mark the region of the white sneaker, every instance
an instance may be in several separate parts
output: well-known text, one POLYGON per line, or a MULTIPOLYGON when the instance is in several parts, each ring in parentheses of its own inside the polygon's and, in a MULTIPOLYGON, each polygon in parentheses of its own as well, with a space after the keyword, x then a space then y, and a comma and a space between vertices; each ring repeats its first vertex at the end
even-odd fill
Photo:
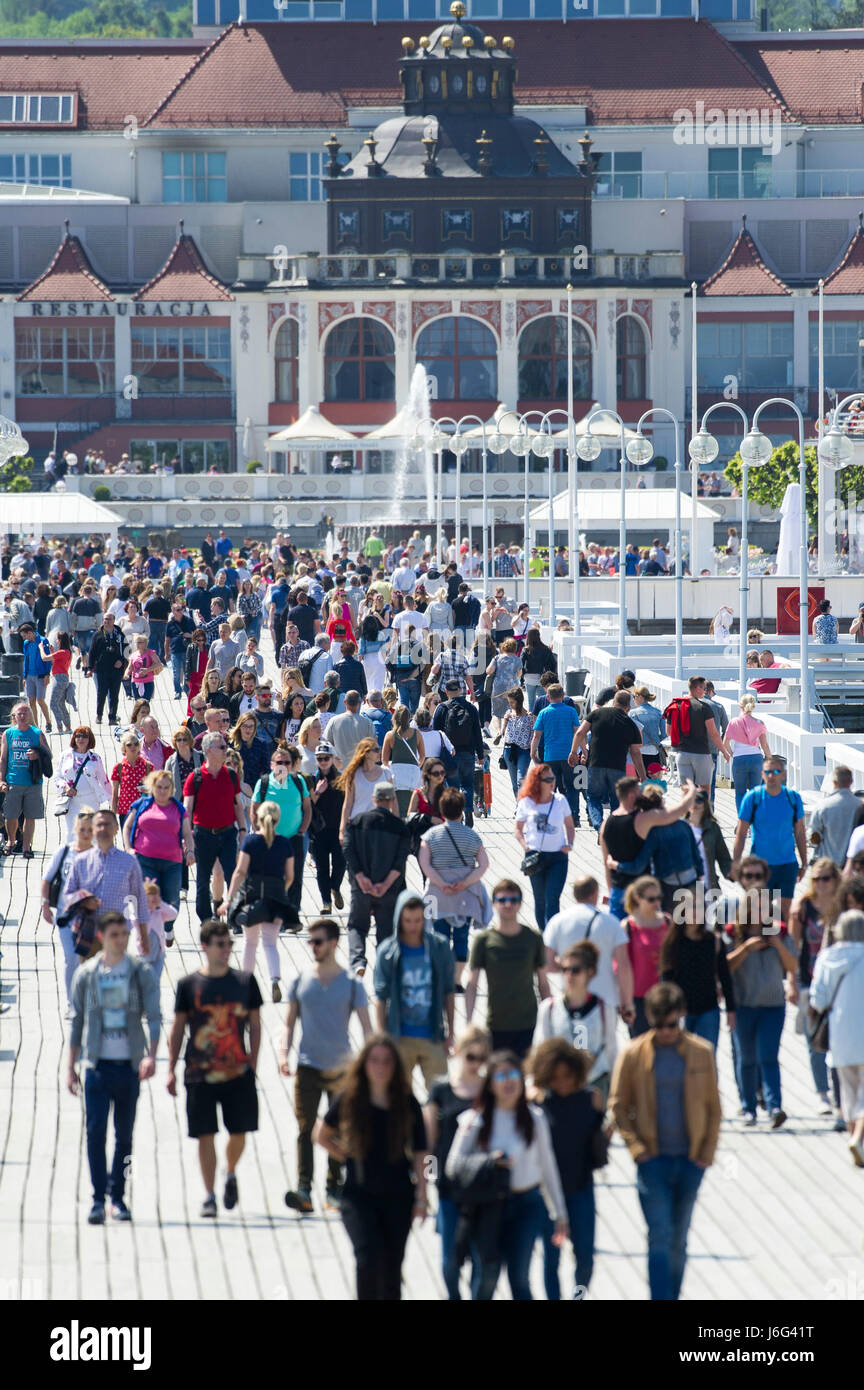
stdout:
POLYGON ((864 1168, 864 1151, 860 1141, 850 1139, 848 1146, 855 1166, 860 1168, 864 1168))
POLYGON ((827 1093, 820 1093, 818 1097, 819 1103, 818 1114, 821 1116, 829 1116, 833 1115, 833 1105, 827 1093))

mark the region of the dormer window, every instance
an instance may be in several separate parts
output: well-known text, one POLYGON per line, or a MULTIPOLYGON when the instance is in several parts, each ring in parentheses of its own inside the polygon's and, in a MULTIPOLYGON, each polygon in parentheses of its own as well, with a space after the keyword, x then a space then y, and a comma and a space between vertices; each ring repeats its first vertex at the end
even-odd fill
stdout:
POLYGON ((464 91, 464 76, 460 73, 456 73, 451 76, 450 85, 453 95, 461 95, 464 91))
POLYGON ((0 125, 74 125, 76 118, 76 96, 72 94, 50 93, 0 93, 0 125))
POLYGON ((476 76, 475 85, 477 93, 482 95, 486 93, 488 86, 488 79, 485 73, 480 73, 476 76))

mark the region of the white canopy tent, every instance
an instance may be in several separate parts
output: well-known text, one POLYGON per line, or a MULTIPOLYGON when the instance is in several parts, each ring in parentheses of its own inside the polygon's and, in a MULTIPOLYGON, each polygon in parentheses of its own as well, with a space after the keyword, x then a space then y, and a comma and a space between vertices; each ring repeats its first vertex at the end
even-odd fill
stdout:
POLYGON ((119 529, 126 524, 124 517, 109 507, 82 493, 55 490, 45 493, 3 494, 0 500, 0 532, 10 535, 43 537, 100 534, 111 536, 112 546, 116 544, 119 529))
POLYGON ((417 422, 410 405, 406 404, 391 420, 356 440, 358 447, 367 447, 378 448, 403 444, 414 436, 417 429, 417 422))
POLYGON ((358 443, 357 437, 349 431, 329 421, 314 408, 310 406, 294 424, 269 437, 265 446, 268 452, 286 452, 296 449, 323 447, 339 443, 350 442, 353 446, 358 443))
MULTIPOLYGON (((661 537, 664 531, 668 534, 669 548, 673 549, 675 521, 675 495, 673 489, 636 489, 635 485, 629 490, 626 517, 627 531, 634 534, 648 532, 661 537)), ((580 486, 578 498, 578 519, 580 531, 590 537, 592 532, 614 533, 613 543, 617 542, 620 519, 620 494, 617 488, 592 491, 580 486)), ((714 525, 722 519, 720 512, 698 500, 696 511, 696 552, 704 556, 712 554, 714 525)), ((556 532, 565 542, 568 520, 568 493, 558 492, 553 501, 553 516, 556 532)), ((549 507, 548 500, 533 507, 530 513, 531 545, 536 545, 537 531, 548 532, 549 507)), ((682 509, 682 535, 686 542, 691 526, 691 509, 689 505, 682 509)))

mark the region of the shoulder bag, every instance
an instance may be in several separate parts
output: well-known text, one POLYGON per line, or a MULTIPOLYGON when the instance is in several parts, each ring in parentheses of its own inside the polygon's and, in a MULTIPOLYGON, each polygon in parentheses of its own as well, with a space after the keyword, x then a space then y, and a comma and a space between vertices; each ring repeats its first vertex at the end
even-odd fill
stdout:
MULTIPOLYGON (((520 868, 522 873, 528 877, 532 877, 537 874, 541 870, 543 863, 543 853, 542 848, 534 850, 528 850, 524 856, 520 868)), ((548 827, 548 816, 547 819, 547 824, 544 828, 541 835, 541 847, 548 827)))
MULTIPOLYGON (((65 796, 61 795, 55 803, 54 812, 55 816, 60 816, 64 815, 68 812, 71 798, 67 795, 65 796)), ((79 768, 72 784, 74 790, 76 790, 81 777, 87 764, 91 759, 91 754, 89 750, 79 768)))

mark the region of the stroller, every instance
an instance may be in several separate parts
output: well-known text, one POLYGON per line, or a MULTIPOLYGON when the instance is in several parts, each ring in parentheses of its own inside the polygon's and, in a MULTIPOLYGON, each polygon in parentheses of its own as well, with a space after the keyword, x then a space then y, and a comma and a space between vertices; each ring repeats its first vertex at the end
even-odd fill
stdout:
POLYGON ((474 813, 488 818, 491 811, 492 801, 492 787, 490 765, 490 757, 488 745, 484 744, 484 756, 482 762, 478 760, 475 764, 474 781, 474 813))

